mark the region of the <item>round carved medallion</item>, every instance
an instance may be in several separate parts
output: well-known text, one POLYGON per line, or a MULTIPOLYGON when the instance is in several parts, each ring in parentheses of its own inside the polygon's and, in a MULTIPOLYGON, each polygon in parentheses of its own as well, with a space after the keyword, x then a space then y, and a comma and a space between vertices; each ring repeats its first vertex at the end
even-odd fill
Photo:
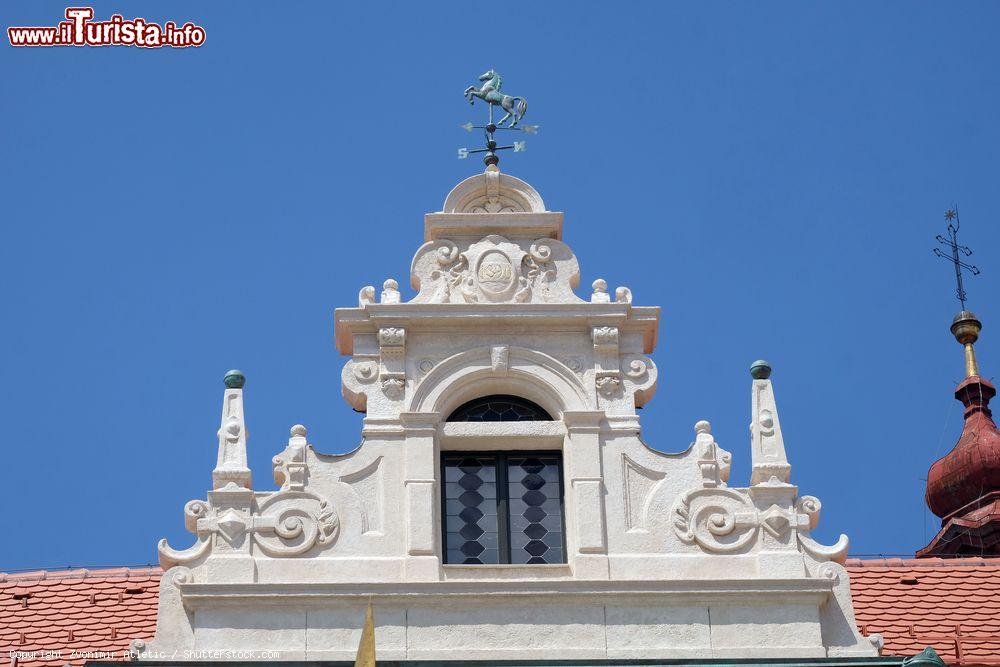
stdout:
POLYGON ((477 274, 480 286, 483 290, 494 293, 504 292, 511 284, 513 280, 513 268, 509 259, 505 254, 495 250, 487 253, 482 257, 477 274))

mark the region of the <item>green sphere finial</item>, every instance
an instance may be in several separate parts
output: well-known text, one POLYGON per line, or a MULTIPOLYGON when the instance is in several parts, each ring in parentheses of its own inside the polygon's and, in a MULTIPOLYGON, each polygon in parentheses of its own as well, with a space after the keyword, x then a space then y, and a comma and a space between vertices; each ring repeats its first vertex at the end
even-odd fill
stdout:
POLYGON ((750 373, 753 378, 759 380, 767 379, 770 377, 772 369, 767 361, 760 359, 751 364, 750 373))
POLYGON ((238 370, 234 369, 227 372, 224 379, 225 386, 230 389, 240 389, 244 386, 246 379, 243 373, 238 370))
POLYGON ((932 647, 926 647, 923 651, 911 657, 905 659, 902 663, 902 667, 946 667, 946 664, 940 657, 932 647))

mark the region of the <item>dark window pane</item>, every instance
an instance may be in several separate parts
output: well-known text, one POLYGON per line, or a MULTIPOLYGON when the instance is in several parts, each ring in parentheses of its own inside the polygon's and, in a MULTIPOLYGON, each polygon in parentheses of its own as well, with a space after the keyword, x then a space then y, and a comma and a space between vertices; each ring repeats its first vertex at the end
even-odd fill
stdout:
POLYGON ((476 456, 459 455, 443 457, 444 501, 445 562, 472 564, 500 563, 500 558, 497 520, 496 458, 492 456, 476 456))
POLYGON ((510 558, 512 563, 540 564, 564 562, 562 542, 561 473, 561 458, 558 454, 532 455, 521 455, 514 453, 507 456, 508 483, 507 488, 510 512, 510 558))
MULTIPOLYGON (((565 563, 560 452, 530 453, 516 452, 446 453, 442 455, 444 550, 445 563, 457 564, 493 564, 498 563, 531 564, 565 563)), ((502 415, 504 411, 497 409, 495 414, 502 415)))
POLYGON ((497 422, 520 421, 551 421, 551 416, 541 407, 520 397, 504 395, 496 395, 476 399, 461 406, 448 417, 447 421, 456 422, 497 422))

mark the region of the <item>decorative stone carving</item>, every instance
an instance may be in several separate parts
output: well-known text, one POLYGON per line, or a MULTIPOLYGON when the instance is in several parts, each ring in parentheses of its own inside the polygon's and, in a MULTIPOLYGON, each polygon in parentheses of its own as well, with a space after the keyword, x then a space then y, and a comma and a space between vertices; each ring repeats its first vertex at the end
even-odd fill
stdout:
POLYGON ((364 308, 366 305, 375 304, 375 287, 370 285, 360 288, 358 299, 359 307, 364 308))
POLYGON ((375 460, 358 470, 340 476, 339 481, 349 486, 359 502, 362 522, 361 529, 361 534, 381 534, 383 530, 383 498, 385 494, 383 483, 382 456, 378 456, 375 460))
POLYGON ((721 454, 711 436, 709 422, 699 422, 696 426, 697 436, 695 444, 702 472, 702 486, 691 489, 679 497, 675 507, 675 530, 682 542, 698 544, 702 549, 712 552, 731 552, 750 548, 764 536, 766 544, 761 545, 761 550, 776 553, 800 550, 819 561, 842 562, 847 556, 848 540, 843 534, 833 546, 822 546, 808 535, 818 524, 821 502, 813 496, 796 497, 797 488, 787 482, 786 472, 790 469, 785 459, 776 408, 769 378, 770 368, 763 370, 755 364, 752 397, 752 404, 755 421, 750 428, 755 437, 751 444, 758 447, 761 438, 769 438, 770 452, 779 451, 774 448, 775 437, 780 448, 780 458, 773 456, 764 460, 764 465, 754 469, 767 472, 758 476, 759 481, 746 489, 731 489, 724 487, 729 473, 729 453, 721 454))
POLYGON ((649 359, 639 357, 634 357, 626 363, 624 372, 627 377, 637 381, 645 379, 649 374, 649 369, 652 365, 649 359))
POLYGON ((593 341, 596 346, 612 346, 617 347, 619 340, 619 332, 617 327, 602 326, 593 328, 593 341))
POLYGON ((379 343, 381 347, 402 347, 405 343, 405 329, 397 327, 387 327, 379 329, 379 343))
POLYGON ((551 261, 553 257, 552 247, 549 239, 540 239, 533 242, 523 260, 525 277, 529 285, 540 301, 547 302, 553 300, 549 288, 549 283, 555 279, 556 271, 551 261))
POLYGON ((779 538, 783 537, 788 531, 791 524, 788 512, 784 510, 777 505, 773 505, 758 516, 759 520, 763 529, 764 529, 774 537, 779 538))
POLYGON ((600 326, 592 328, 592 338, 594 347, 595 365, 595 383, 598 393, 605 398, 612 398, 620 391, 622 384, 622 374, 620 369, 619 346, 619 332, 618 327, 600 326))
POLYGON ((642 355, 626 354, 621 356, 620 364, 627 393, 632 395, 636 407, 642 407, 651 400, 657 388, 658 374, 657 368, 651 359, 642 355))
POLYGON ((600 374, 595 380, 595 385, 599 393, 606 398, 610 398, 619 392, 621 385, 620 377, 616 374, 600 374))
POLYGON ((443 213, 470 213, 483 214, 545 212, 545 205, 537 191, 524 181, 510 175, 501 173, 495 166, 491 166, 482 174, 469 177, 453 189, 449 194, 442 208, 443 213))
POLYGON ((455 242, 444 239, 428 242, 415 255, 411 269, 411 283, 418 292, 413 303, 579 303, 580 299, 572 291, 579 279, 578 265, 571 251, 558 240, 546 238, 530 242, 514 242, 500 235, 491 234, 461 250, 455 242))
POLYGON ((353 366, 354 377, 360 382, 365 383, 371 383, 378 375, 378 363, 374 361, 365 361, 361 360, 356 362, 353 366))
POLYGON ((224 502, 218 505, 211 496, 236 489, 235 485, 210 494, 210 502, 192 501, 185 506, 186 522, 199 537, 195 545, 185 550, 174 550, 162 539, 158 546, 160 565, 165 569, 181 564, 190 564, 212 555, 215 550, 219 550, 220 539, 225 541, 226 545, 222 552, 249 552, 249 539, 266 554, 273 557, 299 556, 318 546, 331 545, 336 539, 340 521, 327 501, 309 492, 291 491, 280 491, 265 497, 258 505, 239 510, 224 502))
POLYGON ((567 356, 560 358, 560 361, 568 367, 572 371, 580 376, 584 371, 583 359, 578 356, 567 356))
POLYGON ((300 425, 294 425, 286 449, 273 459, 275 481, 281 485, 280 491, 261 495, 230 482, 222 488, 209 492, 207 501, 195 499, 184 506, 185 527, 199 537, 195 545, 185 550, 174 550, 162 539, 158 546, 160 564, 165 569, 180 564, 193 564, 216 553, 230 557, 234 556, 251 557, 251 543, 270 557, 299 556, 318 546, 330 546, 336 539, 339 528, 339 519, 327 500, 307 490, 308 477, 306 428, 300 425))
POLYGON ((383 304, 399 304, 401 296, 398 287, 398 282, 391 278, 384 281, 383 288, 381 295, 380 302, 383 304))
POLYGON ((720 487, 695 489, 681 496, 675 508, 675 530, 683 543, 696 543, 706 551, 721 553, 733 552, 748 546, 757 536, 759 522, 757 514, 748 497, 736 490, 720 487))
POLYGON ((253 517, 254 522, 248 528, 253 530, 257 546, 268 555, 274 557, 284 557, 299 556, 309 551, 315 546, 331 545, 336 539, 339 528, 339 518, 326 501, 308 492, 287 491, 273 494, 260 503, 258 516, 253 517))
POLYGON ((400 327, 384 327, 379 329, 378 336, 380 362, 379 377, 384 394, 390 399, 395 400, 401 399, 405 392, 405 329, 400 327))
POLYGON ((615 291, 615 303, 621 303, 632 304, 632 294, 631 290, 627 287, 623 286, 619 286, 615 291))
POLYGON ((272 468, 275 482, 280 485, 281 490, 289 490, 300 491, 305 489, 307 482, 308 468, 306 460, 306 449, 309 445, 306 438, 307 430, 303 425, 294 425, 291 430, 291 436, 286 450, 272 459, 272 468))
POLYGON ((624 483, 622 487, 622 498, 627 532, 646 531, 646 514, 649 501, 659 483, 665 476, 664 472, 648 468, 634 461, 626 454, 622 454, 622 476, 624 483))
POLYGON ((380 362, 378 354, 358 354, 346 363, 341 374, 342 390, 344 397, 354 409, 362 412, 367 409, 368 392, 372 389, 379 377, 380 362))
POLYGON ((491 349, 491 367, 494 372, 502 373, 506 373, 508 369, 509 351, 509 346, 504 345, 502 346, 493 346, 491 349))
POLYGON ((598 278, 592 284, 593 291, 590 299, 592 303, 610 303, 611 299, 608 290, 608 284, 604 279, 598 278))
POLYGON ((696 453, 703 487, 708 488, 724 486, 729 478, 731 462, 731 454, 719 447, 711 433, 711 424, 706 420, 700 420, 695 425, 696 438, 692 446, 696 453))

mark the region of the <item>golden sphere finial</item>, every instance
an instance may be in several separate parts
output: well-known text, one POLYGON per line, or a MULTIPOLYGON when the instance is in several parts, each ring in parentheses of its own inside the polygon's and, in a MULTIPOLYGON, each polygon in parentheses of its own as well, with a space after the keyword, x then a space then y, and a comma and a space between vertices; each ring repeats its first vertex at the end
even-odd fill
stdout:
POLYGON ((959 343, 963 345, 975 343, 983 326, 972 311, 963 310, 956 315, 950 328, 951 332, 959 343))
POLYGON ((958 342, 964 346, 965 350, 966 378, 980 375, 973 345, 978 339, 982 324, 971 311, 963 310, 956 315, 950 329, 958 342))

